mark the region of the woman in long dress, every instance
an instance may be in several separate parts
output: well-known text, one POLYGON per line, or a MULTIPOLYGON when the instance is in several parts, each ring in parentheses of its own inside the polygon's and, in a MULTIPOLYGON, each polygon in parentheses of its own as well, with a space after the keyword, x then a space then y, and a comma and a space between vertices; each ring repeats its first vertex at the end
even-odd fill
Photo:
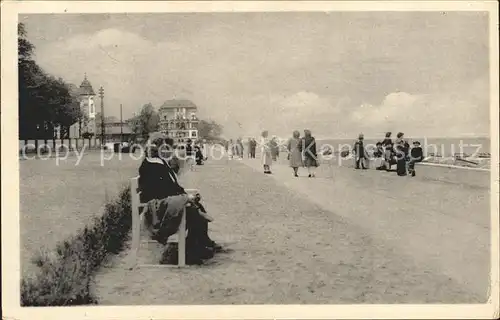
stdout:
POLYGON ((290 166, 293 170, 295 178, 296 177, 298 177, 298 168, 302 166, 303 166, 302 155, 300 149, 300 142, 301 144, 300 136, 300 132, 298 131, 294 131, 292 137, 288 142, 289 162, 290 166))
POLYGON ((268 136, 269 135, 267 130, 262 132, 260 144, 261 144, 261 158, 264 171, 265 174, 271 174, 272 156, 271 151, 271 147, 270 142, 268 136))
POLYGON ((395 142, 395 147, 397 162, 397 172, 398 176, 406 176, 407 174, 406 162, 408 155, 409 144, 405 141, 404 137, 404 133, 400 132, 397 134, 397 138, 395 142))
POLYGON ((304 160, 304 166, 308 168, 309 177, 315 177, 315 169, 319 166, 317 153, 316 148, 316 142, 310 130, 304 130, 304 137, 301 141, 301 148, 302 156, 304 160))

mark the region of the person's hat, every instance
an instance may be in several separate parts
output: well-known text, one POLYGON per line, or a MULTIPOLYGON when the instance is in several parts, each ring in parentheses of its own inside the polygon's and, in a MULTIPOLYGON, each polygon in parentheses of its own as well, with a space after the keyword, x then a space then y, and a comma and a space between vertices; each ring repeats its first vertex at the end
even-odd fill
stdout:
POLYGON ((416 145, 420 145, 420 142, 418 141, 414 141, 413 144, 416 145))
POLYGON ((364 135, 362 134, 363 133, 359 134, 358 138, 360 139, 364 139, 364 135))

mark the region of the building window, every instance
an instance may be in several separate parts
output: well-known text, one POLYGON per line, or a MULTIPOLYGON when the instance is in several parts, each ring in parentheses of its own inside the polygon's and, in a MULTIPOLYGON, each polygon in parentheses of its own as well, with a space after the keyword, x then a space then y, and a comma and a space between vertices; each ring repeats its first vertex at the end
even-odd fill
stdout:
POLYGON ((196 131, 193 131, 192 133, 192 137, 197 137, 197 135, 196 131))

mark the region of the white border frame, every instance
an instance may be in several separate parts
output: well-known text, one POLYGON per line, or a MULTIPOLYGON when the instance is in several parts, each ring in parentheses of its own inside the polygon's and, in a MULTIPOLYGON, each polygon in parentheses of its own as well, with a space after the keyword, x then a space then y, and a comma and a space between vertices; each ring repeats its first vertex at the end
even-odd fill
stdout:
POLYGON ((19 307, 20 285, 19 216, 19 161, 16 153, 11 150, 17 150, 17 91, 17 28, 18 14, 43 13, 114 13, 133 12, 137 13, 158 12, 236 12, 251 11, 255 12, 300 11, 488 11, 490 16, 490 107, 492 159, 499 159, 498 130, 499 126, 498 97, 499 90, 498 77, 498 3, 494 1, 405 1, 350 1, 323 2, 315 1, 280 1, 260 2, 240 1, 198 2, 96 1, 92 2, 74 1, 37 1, 5 2, 1 3, 2 50, 1 69, 1 103, 3 107, 1 124, 2 160, 2 229, 2 297, 3 317, 19 319, 186 319, 233 319, 304 318, 327 319, 332 317, 346 319, 387 319, 391 318, 422 319, 426 318, 439 319, 447 318, 460 319, 489 319, 498 317, 499 287, 498 224, 499 187, 498 183, 499 171, 498 162, 491 164, 491 194, 492 286, 491 296, 487 304, 465 305, 321 305, 211 306, 155 306, 43 308, 23 308, 19 307))

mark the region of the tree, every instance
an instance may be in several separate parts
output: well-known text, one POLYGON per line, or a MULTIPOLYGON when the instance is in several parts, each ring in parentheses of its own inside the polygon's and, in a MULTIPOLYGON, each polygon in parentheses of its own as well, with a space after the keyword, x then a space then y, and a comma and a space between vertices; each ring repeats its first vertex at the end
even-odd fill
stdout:
POLYGON ((146 139, 151 132, 155 132, 159 130, 159 125, 160 119, 159 115, 154 108, 150 102, 142 107, 140 114, 134 117, 128 121, 133 133, 137 136, 146 139))
POLYGON ((27 38, 27 33, 24 24, 18 23, 18 67, 19 75, 18 79, 19 91, 19 138, 24 139, 52 139, 54 135, 54 127, 60 125, 63 136, 70 126, 78 120, 80 116, 80 110, 77 96, 71 95, 69 86, 63 79, 54 77, 46 74, 42 68, 33 60, 34 51, 35 47, 30 42, 27 38))
POLYGON ((24 23, 19 23, 18 26, 18 60, 21 61, 31 60, 35 47, 27 39, 27 34, 24 23))
POLYGON ((198 134, 199 138, 204 139, 211 141, 215 140, 219 140, 221 136, 223 131, 223 127, 219 124, 212 120, 206 121, 208 120, 200 120, 197 127, 198 131, 198 134))

